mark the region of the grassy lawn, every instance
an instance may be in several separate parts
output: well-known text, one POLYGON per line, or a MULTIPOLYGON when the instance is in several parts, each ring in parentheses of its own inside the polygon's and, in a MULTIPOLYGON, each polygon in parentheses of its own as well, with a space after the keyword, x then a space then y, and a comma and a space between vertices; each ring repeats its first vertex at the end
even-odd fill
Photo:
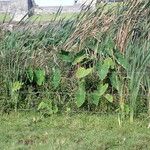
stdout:
POLYGON ((0 149, 12 150, 17 149, 54 150, 104 150, 108 149, 110 150, 114 149, 119 150, 146 150, 150 149, 150 129, 147 128, 148 121, 140 120, 136 120, 134 124, 130 125, 128 122, 124 123, 123 127, 119 127, 117 121, 117 116, 106 116, 83 114, 77 115, 79 114, 73 115, 56 115, 46 118, 40 118, 38 114, 19 113, 17 114, 4 115, 0 117, 0 149))

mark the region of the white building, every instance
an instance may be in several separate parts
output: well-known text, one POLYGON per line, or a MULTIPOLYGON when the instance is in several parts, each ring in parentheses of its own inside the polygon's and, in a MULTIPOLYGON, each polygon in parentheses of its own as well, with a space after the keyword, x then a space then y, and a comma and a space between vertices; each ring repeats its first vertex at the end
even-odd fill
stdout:
POLYGON ((95 6, 97 2, 97 0, 75 0, 76 5, 77 4, 81 4, 82 6, 82 4, 86 5, 90 5, 94 7, 95 7, 95 6))

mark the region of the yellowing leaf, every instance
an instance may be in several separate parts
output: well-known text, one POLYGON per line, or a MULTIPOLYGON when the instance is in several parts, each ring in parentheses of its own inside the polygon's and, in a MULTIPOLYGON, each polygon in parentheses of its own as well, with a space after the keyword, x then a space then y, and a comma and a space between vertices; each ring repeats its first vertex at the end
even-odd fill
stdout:
POLYGON ((12 86, 12 92, 16 92, 16 91, 20 90, 23 84, 22 82, 17 81, 13 83, 12 86))
POLYGON ((113 101, 113 96, 109 94, 107 94, 103 96, 108 100, 108 101, 112 103, 113 101))
POLYGON ((78 57, 74 60, 72 64, 75 65, 83 61, 87 56, 85 55, 81 55, 83 56, 78 57))
POLYGON ((85 77, 91 73, 92 73, 93 69, 94 68, 90 68, 86 69, 84 67, 80 67, 80 69, 79 67, 76 73, 76 77, 80 79, 80 78, 84 78, 85 77))

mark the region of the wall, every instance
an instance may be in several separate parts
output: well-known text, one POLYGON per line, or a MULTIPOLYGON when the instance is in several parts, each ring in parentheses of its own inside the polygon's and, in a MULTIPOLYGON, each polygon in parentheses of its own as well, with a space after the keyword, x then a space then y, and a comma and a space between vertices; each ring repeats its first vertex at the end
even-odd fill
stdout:
POLYGON ((11 2, 9 1, 0 1, 0 11, 1 13, 10 12, 10 10, 11 2))
MULTIPOLYGON (((47 13, 55 13, 61 8, 58 6, 49 6, 47 7, 37 7, 34 9, 34 13, 36 14, 47 13)), ((65 6, 61 7, 62 11, 60 12, 64 13, 75 12, 80 12, 81 8, 81 6, 79 5, 74 5, 72 6, 65 6)))

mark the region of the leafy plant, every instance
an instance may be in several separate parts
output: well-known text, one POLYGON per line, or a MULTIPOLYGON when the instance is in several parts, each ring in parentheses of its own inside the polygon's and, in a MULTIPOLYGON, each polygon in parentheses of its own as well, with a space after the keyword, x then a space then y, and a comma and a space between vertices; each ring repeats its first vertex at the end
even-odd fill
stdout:
POLYGON ((86 94, 85 87, 85 83, 84 82, 86 81, 83 80, 79 82, 78 90, 76 92, 76 104, 78 108, 82 106, 84 103, 86 99, 86 94))
POLYGON ((57 105, 53 105, 52 101, 50 100, 42 100, 42 101, 38 106, 38 111, 40 111, 44 116, 49 115, 50 115, 54 114, 58 112, 58 108, 57 105))
POLYGON ((61 80, 61 70, 58 68, 53 68, 53 75, 52 82, 55 90, 59 85, 61 80))
POLYGON ((109 94, 104 95, 104 96, 111 104, 113 101, 113 96, 109 94))
POLYGON ((19 91, 22 87, 23 83, 18 81, 11 83, 10 91, 11 93, 11 99, 14 105, 15 112, 17 112, 17 108, 19 101, 19 91))
POLYGON ((40 68, 34 69, 30 67, 31 68, 28 68, 26 72, 27 76, 27 79, 31 82, 29 83, 33 83, 33 81, 38 85, 40 86, 44 84, 46 75, 44 69, 38 69, 40 68))
POLYGON ((104 80, 106 77, 108 73, 110 68, 113 69, 114 69, 115 62, 114 64, 113 60, 109 57, 104 60, 98 63, 97 67, 98 73, 99 76, 101 80, 104 80))
POLYGON ((76 73, 76 77, 79 79, 83 78, 92 73, 93 69, 94 68, 90 68, 86 69, 83 67, 79 67, 76 73))
POLYGON ((85 54, 77 56, 76 56, 73 62, 72 61, 72 65, 76 65, 80 63, 86 58, 87 58, 87 55, 85 54))
POLYGON ((34 72, 35 78, 34 78, 36 83, 38 84, 36 85, 42 86, 40 85, 44 84, 45 80, 45 71, 42 69, 36 69, 34 72))
POLYGON ((32 67, 28 68, 26 72, 28 80, 31 82, 29 83, 32 83, 34 79, 34 72, 32 68, 30 68, 32 67))
POLYGON ((117 63, 123 67, 125 69, 127 69, 128 65, 129 65, 126 58, 125 57, 125 56, 118 51, 116 53, 115 51, 115 56, 117 63))
POLYGON ((107 101, 112 103, 113 101, 113 96, 109 94, 105 94, 108 88, 108 84, 106 83, 107 84, 103 84, 101 83, 98 87, 98 89, 91 93, 92 101, 92 103, 96 105, 97 107, 99 103, 102 98, 105 98, 107 101))

